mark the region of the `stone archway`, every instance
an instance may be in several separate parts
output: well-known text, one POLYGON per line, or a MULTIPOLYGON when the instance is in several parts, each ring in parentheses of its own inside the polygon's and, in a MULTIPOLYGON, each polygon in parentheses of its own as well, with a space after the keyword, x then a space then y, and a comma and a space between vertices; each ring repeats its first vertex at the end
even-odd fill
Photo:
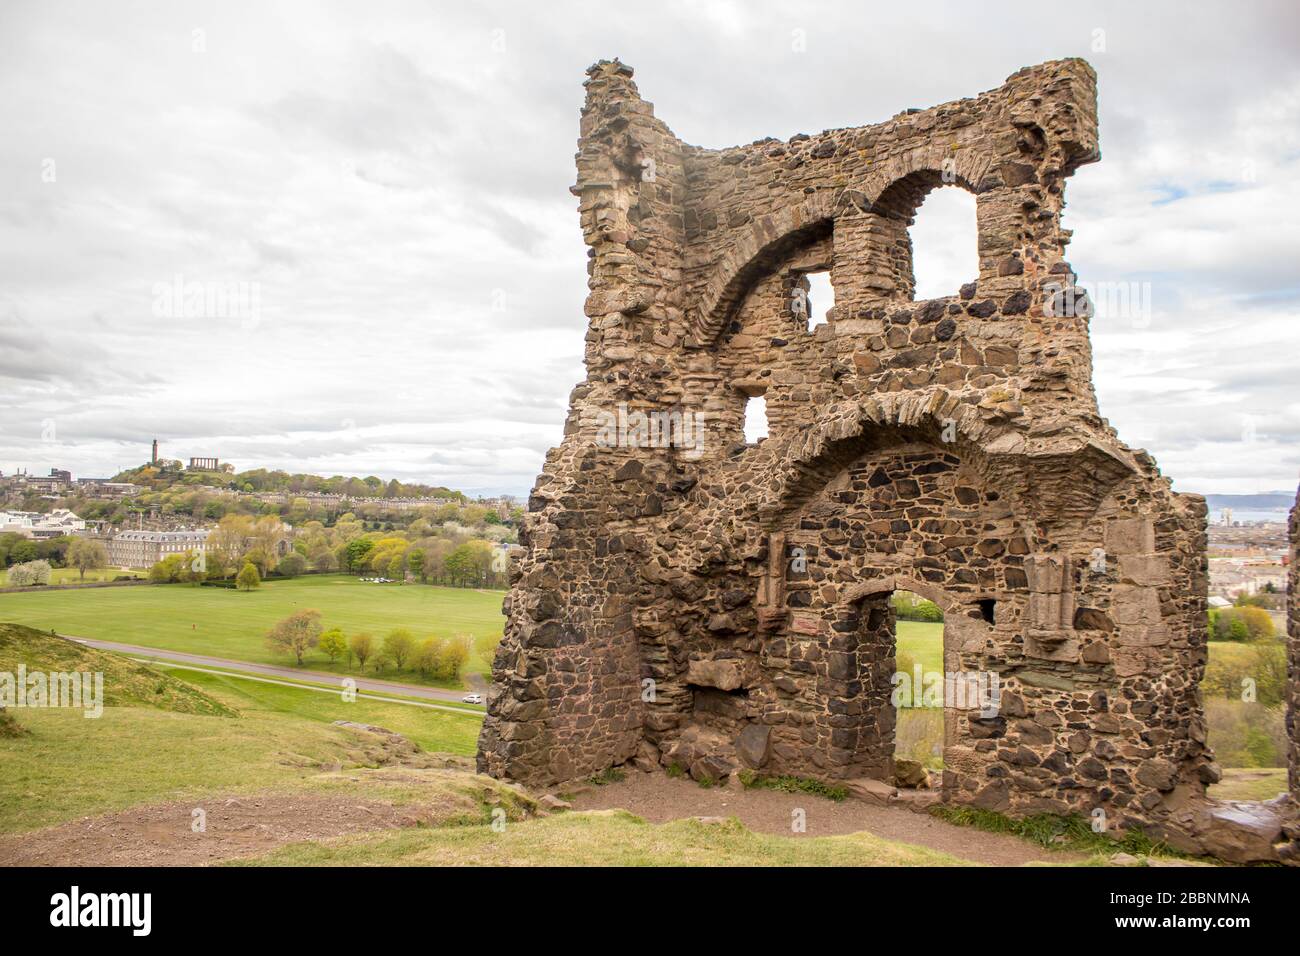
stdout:
MULTIPOLYGON (((892 598, 899 591, 911 592, 932 602, 943 611, 941 669, 937 674, 918 668, 915 672, 898 671, 887 678, 887 699, 876 695, 875 706, 884 718, 876 723, 887 724, 892 714, 895 734, 902 716, 901 708, 930 708, 936 701, 942 712, 942 790, 950 789, 963 769, 971 771, 978 762, 974 750, 975 734, 986 735, 1000 716, 1000 677, 996 670, 965 670, 969 657, 980 653, 989 643, 991 622, 973 616, 971 605, 932 583, 903 575, 890 575, 847 587, 839 606, 848 609, 845 620, 858 619, 861 635, 883 649, 885 663, 898 659, 899 631, 892 598)), ((898 759, 897 740, 880 739, 879 749, 893 758, 892 764, 874 759, 864 775, 920 787, 917 782, 895 772, 898 759)))
POLYGON ((804 753, 804 764, 830 776, 892 779, 894 767, 896 623, 891 598, 895 590, 909 590, 933 600, 945 613, 943 664, 945 763, 955 768, 943 778, 948 787, 978 776, 986 760, 973 741, 997 730, 997 709, 974 716, 948 704, 962 673, 996 694, 999 668, 1006 664, 993 628, 1000 621, 1003 639, 1015 630, 1024 608, 1025 561, 1034 548, 1031 522, 989 475, 977 449, 966 448, 964 453, 914 429, 895 428, 871 433, 838 448, 827 465, 804 467, 819 480, 792 486, 798 497, 785 508, 773 541, 782 554, 781 582, 762 598, 770 603, 769 626, 795 645, 794 662, 813 662, 813 680, 804 682, 813 721, 815 744, 804 753))

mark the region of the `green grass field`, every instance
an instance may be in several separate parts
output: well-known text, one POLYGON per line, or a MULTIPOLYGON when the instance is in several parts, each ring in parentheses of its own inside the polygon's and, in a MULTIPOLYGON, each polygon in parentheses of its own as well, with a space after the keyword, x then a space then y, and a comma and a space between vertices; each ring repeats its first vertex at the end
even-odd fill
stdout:
POLYGON ((897 651, 909 655, 915 663, 920 664, 924 673, 942 672, 943 644, 943 625, 939 623, 928 623, 908 621, 898 621, 896 625, 897 651))
POLYGON ((161 669, 236 709, 243 716, 284 716, 327 723, 342 720, 378 725, 403 735, 427 751, 471 756, 475 753, 478 735, 482 722, 483 711, 464 709, 464 716, 420 706, 397 704, 360 698, 345 703, 340 694, 319 692, 240 678, 171 668, 161 665, 161 669))
MULTIPOLYGON (((268 582, 254 592, 175 585, 0 594, 0 619, 70 636, 89 637, 257 663, 286 664, 289 659, 271 653, 264 644, 265 633, 277 621, 300 609, 311 608, 321 611, 323 627, 339 627, 348 635, 365 630, 379 639, 395 628, 407 628, 417 637, 471 635, 475 649, 467 669, 485 675, 490 668, 490 656, 505 623, 500 611, 503 592, 413 585, 374 585, 346 575, 313 576, 268 582)), ((341 662, 332 666, 324 655, 313 651, 304 662, 313 669, 356 674, 355 668, 341 662)), ((423 684, 414 671, 376 675, 423 684)))
MULTIPOLYGON (((920 664, 925 672, 942 671, 943 639, 943 624, 903 621, 898 621, 897 626, 897 651, 910 655, 916 663, 920 664)), ((1257 645, 1228 642, 1210 641, 1209 652, 1211 658, 1235 659, 1249 659, 1257 645)))

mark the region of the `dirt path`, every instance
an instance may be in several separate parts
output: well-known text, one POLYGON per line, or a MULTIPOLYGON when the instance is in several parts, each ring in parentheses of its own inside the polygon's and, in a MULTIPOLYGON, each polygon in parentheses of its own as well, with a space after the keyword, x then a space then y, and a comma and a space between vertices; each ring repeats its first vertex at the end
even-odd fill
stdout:
POLYGON ((394 806, 384 803, 337 796, 259 794, 248 796, 209 798, 142 806, 110 814, 81 819, 42 830, 0 837, 0 866, 192 866, 259 854, 292 842, 322 839, 354 833, 438 822, 435 807, 394 806), (194 831, 195 809, 204 811, 202 832, 194 831))
POLYGON ((837 802, 816 796, 757 789, 703 788, 691 780, 670 778, 662 774, 632 773, 621 782, 592 787, 572 798, 575 810, 623 808, 654 823, 696 816, 736 817, 753 831, 784 836, 827 836, 865 831, 885 839, 924 846, 985 865, 1014 866, 1036 861, 1068 863, 1084 859, 1077 854, 1044 850, 1020 838, 951 825, 928 814, 899 807, 881 807, 853 799, 837 802), (805 810, 807 831, 802 835, 791 831, 792 810, 805 810))

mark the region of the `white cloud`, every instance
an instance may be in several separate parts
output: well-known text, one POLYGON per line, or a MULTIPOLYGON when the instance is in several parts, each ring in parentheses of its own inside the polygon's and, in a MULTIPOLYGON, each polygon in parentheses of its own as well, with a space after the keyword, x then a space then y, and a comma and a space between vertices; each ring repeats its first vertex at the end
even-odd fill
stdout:
MULTIPOLYGON (((670 4, 648 19, 640 9, 585 3, 456 8, 404 2, 337 5, 243 1, 227 3, 8 5, 0 18, 0 95, 7 121, 0 166, 0 466, 103 474, 142 460, 156 434, 172 455, 217 454, 240 465, 419 478, 484 491, 526 492, 560 431, 569 390, 581 376, 586 262, 570 193, 584 67, 616 54, 635 66, 642 93, 683 140, 713 146, 880 121, 909 106, 925 106, 995 87, 1020 66, 1063 55, 1085 55, 1100 72, 1103 163, 1080 170, 1069 186, 1072 263, 1084 281, 1151 283, 1150 325, 1099 316, 1093 323, 1099 403, 1124 437, 1147 445, 1180 488, 1213 492, 1294 486, 1300 421, 1292 370, 1300 341, 1300 215, 1300 79, 1295 68, 1299 13, 1288 3, 1260 4, 1249 17, 1225 1, 1188 16, 1177 3, 1072 5, 1045 18, 1035 3, 986 8, 952 2, 905 8, 823 3, 670 4), (151 288, 180 274, 191 282, 256 281, 262 302, 257 324, 155 316, 151 288), (1258 422, 1251 441, 1241 440, 1243 415, 1258 422), (1096 29, 1105 29, 1105 51, 1092 50, 1096 29), (56 182, 40 178, 52 158, 56 182)), ((945 292, 969 278, 959 209, 948 211, 918 254, 945 292)))

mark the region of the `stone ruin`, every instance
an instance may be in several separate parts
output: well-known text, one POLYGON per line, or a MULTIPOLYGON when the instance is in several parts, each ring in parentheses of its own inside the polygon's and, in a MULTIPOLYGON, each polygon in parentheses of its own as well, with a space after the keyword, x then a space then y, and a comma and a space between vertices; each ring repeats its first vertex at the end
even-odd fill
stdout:
MULTIPOLYGON (((1095 73, 1084 60, 1068 59, 1020 70, 994 91, 866 126, 712 151, 682 144, 639 95, 629 66, 604 60, 588 70, 574 189, 588 252, 586 379, 573 390, 562 445, 551 450, 530 500, 477 761, 482 772, 543 788, 626 764, 718 781, 742 769, 851 783, 863 795, 897 794, 918 769, 894 758, 895 590, 919 593, 944 609, 944 771, 932 798, 1010 813, 1103 813, 1110 830, 1137 825, 1185 850, 1256 860, 1297 851, 1280 833, 1285 805, 1216 805, 1204 792, 1217 779, 1199 687, 1206 663, 1206 504, 1200 496, 1174 493, 1148 453, 1126 446, 1099 413, 1090 374, 1089 303, 1065 257, 1070 231, 1061 227, 1065 179, 1098 156, 1095 73), (951 183, 976 196, 979 276, 945 298, 915 302, 909 225, 928 192, 951 183), (829 271, 835 302, 825 324, 809 326, 809 274, 829 271), (747 444, 743 432, 748 402, 764 399, 769 437, 747 444)), ((1298 793, 1293 747, 1290 791, 1298 793)))

